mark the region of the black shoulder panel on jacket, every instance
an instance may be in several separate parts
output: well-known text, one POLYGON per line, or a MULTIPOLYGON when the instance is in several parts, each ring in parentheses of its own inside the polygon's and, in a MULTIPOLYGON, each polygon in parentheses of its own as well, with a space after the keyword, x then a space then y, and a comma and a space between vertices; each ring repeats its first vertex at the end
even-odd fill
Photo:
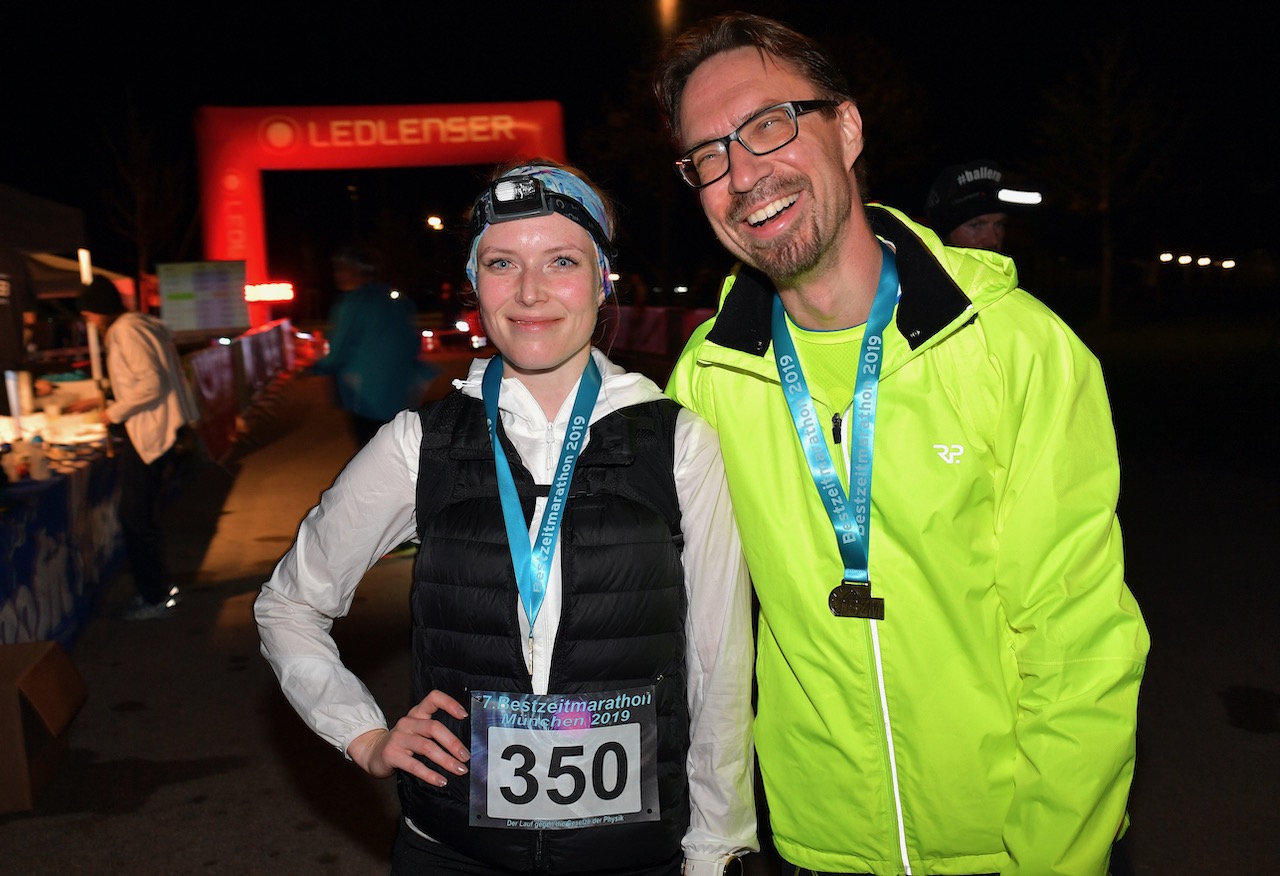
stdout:
POLYGON ((767 351, 771 340, 771 310, 776 288, 771 279, 758 270, 740 263, 736 269, 735 281, 715 318, 715 323, 708 335, 708 340, 725 347, 761 356, 767 351))
POLYGON ((894 243, 899 278, 903 291, 896 315, 896 326, 914 350, 951 322, 969 306, 969 299, 916 235, 893 214, 882 208, 872 206, 867 209, 872 232, 894 243))

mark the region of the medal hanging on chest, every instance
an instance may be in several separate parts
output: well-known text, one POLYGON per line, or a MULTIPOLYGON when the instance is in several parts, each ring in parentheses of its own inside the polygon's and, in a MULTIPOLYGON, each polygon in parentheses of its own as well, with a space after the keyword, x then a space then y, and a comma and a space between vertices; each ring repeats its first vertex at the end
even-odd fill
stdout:
POLYGON ((789 331, 780 297, 774 298, 772 318, 773 347, 782 387, 815 485, 831 521, 844 568, 843 580, 828 595, 828 607, 834 616, 880 620, 885 618, 884 600, 873 596, 869 579, 869 541, 874 433, 880 369, 883 361, 883 335, 892 318, 900 291, 894 253, 881 241, 882 261, 879 281, 864 334, 855 381, 850 440, 858 443, 851 455, 849 482, 861 485, 855 502, 851 504, 827 448, 826 437, 817 425, 820 421, 789 331))

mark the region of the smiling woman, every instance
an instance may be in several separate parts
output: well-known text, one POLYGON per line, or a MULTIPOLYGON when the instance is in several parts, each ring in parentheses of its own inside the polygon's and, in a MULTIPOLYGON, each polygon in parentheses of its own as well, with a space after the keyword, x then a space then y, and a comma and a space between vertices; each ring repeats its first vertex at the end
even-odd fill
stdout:
POLYGON ((468 271, 495 356, 475 361, 445 398, 397 415, 360 451, 300 527, 295 541, 254 605, 264 651, 291 702, 310 727, 374 777, 398 776, 403 816, 393 854, 393 872, 492 874, 589 872, 617 876, 673 876, 681 872, 719 874, 736 854, 757 850, 751 733, 751 639, 749 585, 715 435, 706 421, 673 403, 650 379, 622 369, 591 345, 600 306, 612 293, 615 223, 612 204, 579 171, 543 160, 500 168, 473 204, 468 271), (344 668, 329 631, 373 561, 407 541, 419 545, 412 586, 414 707, 391 726, 366 688, 344 668))

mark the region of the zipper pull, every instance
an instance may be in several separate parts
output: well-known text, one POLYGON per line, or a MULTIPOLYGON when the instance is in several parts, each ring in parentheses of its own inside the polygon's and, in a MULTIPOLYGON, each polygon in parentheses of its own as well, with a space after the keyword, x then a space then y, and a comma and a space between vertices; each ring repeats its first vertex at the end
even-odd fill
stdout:
POLYGON ((555 428, 554 423, 548 421, 545 429, 544 440, 545 444, 544 461, 544 472, 546 476, 552 477, 554 473, 557 461, 556 456, 553 452, 555 437, 555 428))
POLYGON ((832 415, 832 427, 834 442, 838 446, 841 442, 841 415, 838 413, 832 415))

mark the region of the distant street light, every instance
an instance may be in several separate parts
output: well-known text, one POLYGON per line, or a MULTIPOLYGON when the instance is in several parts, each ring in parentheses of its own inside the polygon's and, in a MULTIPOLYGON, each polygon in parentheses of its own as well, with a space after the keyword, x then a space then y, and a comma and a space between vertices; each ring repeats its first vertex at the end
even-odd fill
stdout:
POLYGON ((432 215, 427 218, 426 223, 431 229, 438 232, 443 230, 443 224, 442 219, 438 216, 432 215))
POLYGON ((658 16, 663 39, 675 33, 678 25, 678 16, 679 12, 677 0, 658 0, 658 16))
POLYGON ((1174 262, 1183 266, 1194 264, 1201 267, 1217 266, 1225 270, 1232 270, 1238 266, 1237 260, 1230 258, 1225 258, 1215 261, 1213 257, 1207 255, 1196 257, 1186 254, 1175 257, 1171 251, 1163 251, 1158 256, 1159 261, 1166 264, 1174 262))

